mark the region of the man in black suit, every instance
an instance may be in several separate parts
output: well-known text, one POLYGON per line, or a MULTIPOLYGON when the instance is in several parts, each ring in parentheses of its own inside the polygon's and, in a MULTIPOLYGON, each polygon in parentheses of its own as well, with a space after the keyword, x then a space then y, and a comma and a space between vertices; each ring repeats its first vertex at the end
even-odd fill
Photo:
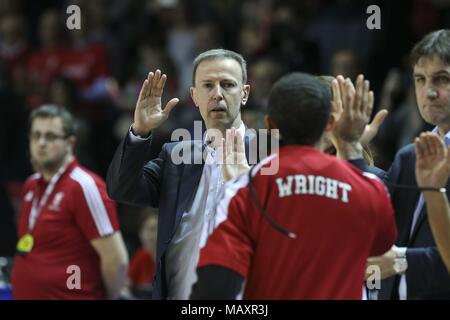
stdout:
MULTIPOLYGON (((204 242, 209 234, 208 223, 216 201, 223 185, 226 166, 220 166, 220 155, 222 148, 222 137, 226 136, 226 129, 235 128, 233 137, 237 136, 245 142, 247 159, 256 158, 254 149, 249 153, 249 145, 254 145, 255 134, 246 129, 241 119, 240 107, 248 101, 250 87, 247 83, 246 62, 240 54, 228 50, 216 49, 201 53, 194 61, 193 84, 190 90, 192 100, 198 108, 208 130, 203 140, 185 140, 181 142, 168 143, 163 146, 160 154, 156 159, 149 161, 149 152, 151 147, 152 131, 160 126, 168 117, 170 112, 178 102, 177 98, 171 99, 162 110, 161 97, 167 76, 159 71, 150 72, 142 87, 136 106, 133 123, 128 134, 119 146, 108 171, 107 184, 109 195, 117 201, 135 205, 159 207, 159 216, 157 242, 157 269, 153 287, 153 299, 187 299, 196 280, 195 267, 197 263, 200 244, 204 242)), ((230 169, 240 172, 248 167, 245 161, 230 169)), ((257 160, 250 159, 250 163, 257 160)))
MULTIPOLYGON (((390 169, 383 180, 389 189, 393 206, 396 212, 396 221, 398 229, 398 237, 394 246, 382 256, 369 258, 368 265, 377 265, 380 269, 382 281, 379 299, 445 299, 450 298, 450 276, 443 262, 434 240, 427 215, 427 205, 437 197, 429 197, 430 192, 443 193, 448 202, 450 194, 450 184, 447 178, 445 185, 446 189, 418 184, 416 177, 416 165, 415 144, 410 144, 399 150, 390 169)), ((433 131, 440 136, 447 146, 450 144, 450 30, 439 30, 429 34, 416 44, 411 53, 415 84, 416 97, 419 111, 422 117, 426 122, 436 126, 433 131)), ((345 143, 346 158, 351 160, 360 157, 361 148, 356 139, 345 143)), ((345 126, 351 131, 351 125, 345 126)))

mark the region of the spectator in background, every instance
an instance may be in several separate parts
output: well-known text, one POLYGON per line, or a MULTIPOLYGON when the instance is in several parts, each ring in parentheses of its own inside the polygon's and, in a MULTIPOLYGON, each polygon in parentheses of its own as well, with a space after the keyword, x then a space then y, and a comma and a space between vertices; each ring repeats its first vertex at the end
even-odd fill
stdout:
POLYGON ((344 50, 339 50, 334 53, 332 57, 331 66, 331 74, 336 77, 336 76, 341 75, 345 78, 349 77, 352 81, 356 81, 357 75, 363 73, 362 67, 361 66, 361 62, 356 52, 346 49, 342 49, 344 50))
POLYGON ((126 251, 119 228, 114 202, 107 196, 103 180, 79 165, 73 154, 73 148, 76 141, 74 123, 71 113, 52 105, 45 105, 32 112, 30 116, 30 144, 31 162, 37 172, 28 179, 23 188, 23 201, 19 212, 17 254, 15 258, 12 279, 14 299, 115 299, 124 284, 128 260, 126 251), (72 272, 75 278, 69 279, 72 272))
MULTIPOLYGON (((421 116, 416 106, 415 90, 413 80, 411 76, 404 73, 407 71, 391 70, 388 74, 384 84, 381 97, 380 106, 389 110, 390 114, 386 119, 385 123, 380 127, 380 130, 375 140, 378 152, 377 161, 377 165, 387 170, 392 162, 397 151, 403 147, 413 142, 415 138, 422 132, 428 130, 432 130, 433 126, 426 123, 421 116)), ((410 73, 410 69, 406 72, 410 73)))
POLYGON ((157 228, 158 218, 156 213, 148 210, 144 210, 142 218, 139 224, 139 237, 141 245, 134 254, 131 259, 128 271, 128 277, 127 286, 132 295, 137 298, 151 298, 152 284, 156 269, 155 255, 156 251, 157 228))
POLYGON ((25 29, 26 27, 24 18, 22 16, 15 14, 9 14, 2 17, 0 23, 0 62, 7 66, 10 77, 13 81, 15 90, 19 93, 23 93, 25 88, 25 72, 24 68, 29 52, 28 44, 25 33, 25 29))
POLYGON ((39 49, 32 51, 27 62, 26 71, 26 88, 27 104, 32 110, 45 102, 45 96, 47 88, 52 80, 59 75, 60 69, 62 62, 67 57, 67 51, 62 40, 63 36, 64 25, 59 12, 54 9, 48 9, 43 12, 39 18, 38 33, 39 49))
POLYGON ((268 96, 272 86, 278 79, 282 74, 283 70, 279 63, 272 57, 268 56, 269 57, 264 57, 257 60, 249 66, 249 81, 253 88, 251 97, 249 101, 249 107, 265 112, 267 109, 268 96))

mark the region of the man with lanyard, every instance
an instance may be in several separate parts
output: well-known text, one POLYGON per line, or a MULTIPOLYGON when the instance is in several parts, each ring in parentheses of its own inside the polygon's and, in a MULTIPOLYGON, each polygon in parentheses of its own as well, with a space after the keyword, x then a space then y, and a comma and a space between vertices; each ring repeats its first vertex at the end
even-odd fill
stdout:
POLYGON ((23 188, 23 201, 19 210, 17 254, 15 258, 12 276, 13 293, 14 299, 95 299, 116 298, 125 281, 128 261, 127 254, 119 227, 115 204, 107 195, 104 180, 79 165, 73 154, 73 148, 75 143, 74 128, 74 121, 70 113, 63 109, 52 105, 45 105, 30 113, 30 149, 32 165, 37 172, 26 181, 23 188))

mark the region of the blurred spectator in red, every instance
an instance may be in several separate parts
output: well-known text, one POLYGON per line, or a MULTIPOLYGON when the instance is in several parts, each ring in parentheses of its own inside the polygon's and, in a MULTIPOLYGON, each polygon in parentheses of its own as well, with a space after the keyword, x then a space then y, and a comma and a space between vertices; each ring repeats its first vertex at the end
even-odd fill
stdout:
POLYGON ((32 109, 44 103, 46 90, 50 83, 58 74, 63 60, 67 54, 67 50, 63 47, 62 38, 64 27, 60 14, 56 10, 48 9, 40 16, 39 23, 39 49, 33 52, 30 56, 27 65, 26 73, 27 79, 27 101, 30 108, 32 109))
POLYGON ((352 81, 356 81, 357 75, 365 72, 362 69, 361 62, 356 52, 350 49, 342 49, 335 52, 332 57, 331 66, 331 74, 335 77, 339 75, 350 78, 352 81))
POLYGON ((25 22, 22 16, 15 14, 6 14, 1 18, 0 25, 0 60, 4 65, 8 67, 8 71, 15 87, 16 91, 21 92, 24 87, 24 77, 25 73, 23 67, 27 58, 28 50, 28 44, 24 34, 25 28, 25 22))
POLYGON ((154 256, 156 251, 157 226, 158 220, 157 214, 148 210, 144 210, 142 220, 140 224, 139 237, 142 246, 138 248, 130 261, 128 273, 128 282, 127 286, 133 297, 140 298, 151 298, 151 290, 153 278, 156 270, 156 265, 154 256))

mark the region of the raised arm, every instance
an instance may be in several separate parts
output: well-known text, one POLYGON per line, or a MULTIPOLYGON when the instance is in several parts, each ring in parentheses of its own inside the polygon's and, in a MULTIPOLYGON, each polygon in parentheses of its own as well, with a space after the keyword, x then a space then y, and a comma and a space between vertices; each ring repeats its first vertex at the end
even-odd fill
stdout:
POLYGON ((107 188, 109 196, 117 201, 139 206, 149 206, 158 207, 159 194, 159 190, 161 179, 161 172, 164 165, 165 158, 164 147, 157 159, 148 162, 150 152, 151 138, 141 139, 150 135, 151 131, 161 125, 168 117, 170 112, 178 102, 178 98, 174 98, 169 101, 164 109, 161 108, 161 98, 167 77, 158 70, 154 72, 150 72, 141 89, 136 104, 134 116, 134 122, 132 126, 132 133, 128 133, 117 149, 110 166, 108 170, 107 179, 107 188), (132 135, 140 136, 141 138, 136 137, 132 135))
POLYGON ((441 256, 450 273, 450 209, 448 199, 445 190, 450 174, 450 147, 446 148, 444 143, 438 135, 431 133, 423 133, 415 140, 416 152, 416 179, 419 187, 424 188, 432 188, 429 190, 424 190, 423 193, 425 199, 429 221, 433 234, 436 243, 441 256))

